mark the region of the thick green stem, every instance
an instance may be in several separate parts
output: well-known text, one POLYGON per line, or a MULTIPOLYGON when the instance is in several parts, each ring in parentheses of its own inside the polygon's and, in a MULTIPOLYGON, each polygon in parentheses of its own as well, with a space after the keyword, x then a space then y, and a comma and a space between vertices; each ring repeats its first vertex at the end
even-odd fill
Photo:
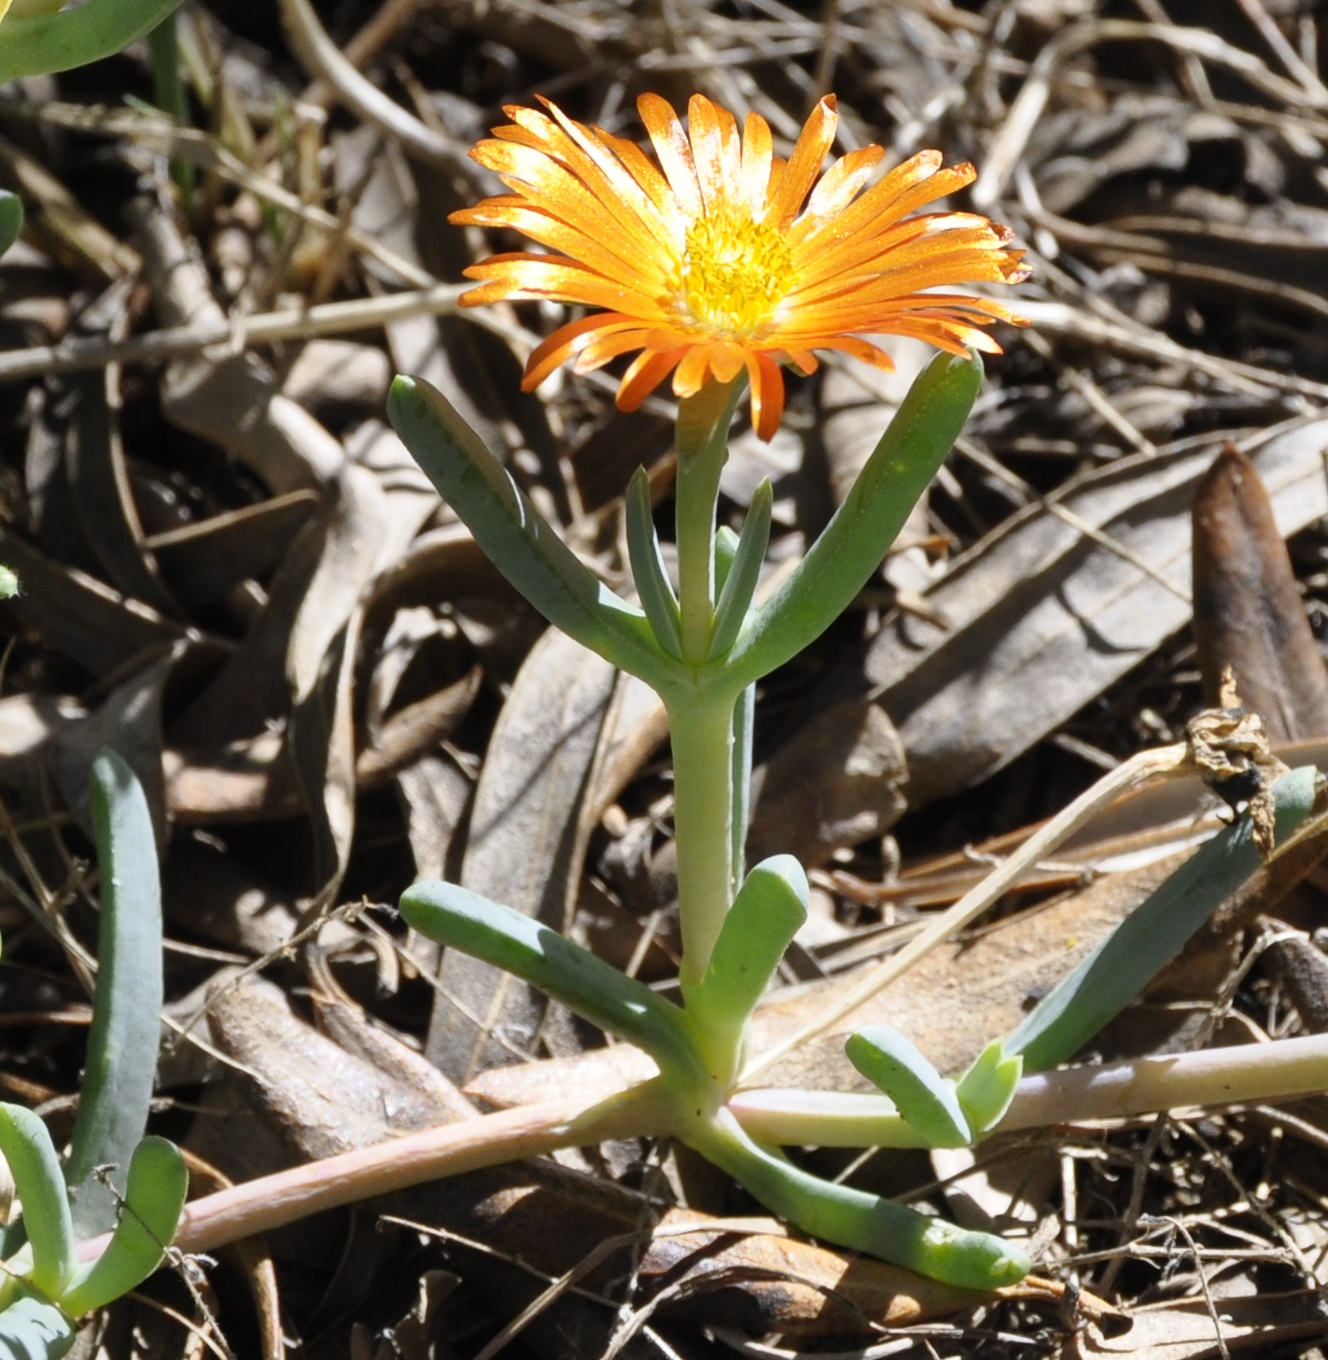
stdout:
MULTIPOLYGON (((683 955, 680 974, 684 995, 704 977, 715 942, 733 896, 732 843, 733 795, 733 717, 736 692, 720 686, 721 694, 698 686, 664 696, 669 715, 674 759, 676 852, 683 955)), ((677 427, 676 517, 682 662, 697 672, 706 662, 713 632, 715 603, 715 520, 720 474, 727 455, 727 435, 741 387, 737 382, 723 385, 712 382, 681 404, 677 427)))
POLYGON ((731 795, 733 809, 731 831, 732 844, 730 869, 733 892, 737 892, 745 874, 745 847, 750 814, 755 685, 744 688, 734 709, 731 795))
POLYGON ((708 656, 714 620, 715 588, 714 542, 716 508, 720 474, 727 457, 727 435, 739 392, 739 383, 723 385, 709 382, 698 394, 682 401, 677 425, 676 530, 679 582, 679 598, 683 660, 694 667, 703 665, 708 656))
POLYGON ((674 815, 682 954, 680 977, 684 997, 705 975, 714 945, 732 900, 732 752, 734 701, 728 694, 689 695, 668 706, 674 765, 674 815))

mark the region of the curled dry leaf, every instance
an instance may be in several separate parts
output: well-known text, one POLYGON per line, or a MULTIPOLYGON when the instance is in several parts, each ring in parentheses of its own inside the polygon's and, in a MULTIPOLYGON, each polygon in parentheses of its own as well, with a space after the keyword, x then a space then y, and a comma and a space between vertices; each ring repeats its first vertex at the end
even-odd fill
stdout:
POLYGON ((1220 696, 1223 673, 1230 668, 1243 705, 1261 718, 1269 740, 1276 742, 1328 734, 1328 674, 1311 629, 1272 504, 1257 469, 1235 446, 1227 445, 1199 481, 1193 507, 1193 570, 1194 630, 1205 701, 1211 707, 1231 708, 1220 696))

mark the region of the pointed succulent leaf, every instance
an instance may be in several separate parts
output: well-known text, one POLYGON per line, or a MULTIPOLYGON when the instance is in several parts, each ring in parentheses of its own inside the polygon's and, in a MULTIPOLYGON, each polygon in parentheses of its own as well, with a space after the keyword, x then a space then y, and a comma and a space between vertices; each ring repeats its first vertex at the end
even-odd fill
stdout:
POLYGON ((23 1208, 23 1220, 32 1262, 28 1276, 34 1288, 52 1300, 60 1298, 75 1268, 73 1224, 62 1170, 49 1133, 43 1121, 34 1112, 6 1102, 0 1105, 0 1151, 7 1161, 23 1208))
POLYGON ((726 682, 745 685, 770 673, 806 647, 840 616, 875 572, 911 510, 944 459, 961 430, 981 384, 983 369, 976 354, 964 359, 941 353, 919 376, 864 467, 851 492, 794 572, 757 608, 750 613, 724 668, 726 682))
POLYGON ((509 581, 551 623, 616 666, 653 683, 684 675, 681 665, 661 650, 646 615, 605 587, 573 553, 515 483, 509 473, 437 389, 420 379, 397 377, 391 389, 387 411, 396 430, 434 486, 471 531, 478 545, 509 581))
POLYGON ((678 1008, 578 945, 523 914, 456 885, 442 882, 415 883, 402 897, 399 909, 409 925, 434 941, 462 951, 531 983, 591 1022, 647 1051, 663 1066, 671 1063, 689 1068, 694 1064, 693 1050, 678 1008))
POLYGON ((732 890, 735 894, 745 875, 746 844, 751 814, 751 795, 755 689, 753 684, 742 690, 735 704, 733 720, 732 769, 733 804, 730 824, 731 838, 730 855, 732 890))
POLYGON ((187 1194, 188 1176, 182 1155, 171 1141, 150 1135, 137 1146, 130 1162, 123 1208, 109 1243, 103 1253, 65 1293, 61 1301, 67 1311, 76 1318, 102 1307, 132 1290, 157 1269, 175 1233, 187 1194))
POLYGON ((814 1177, 748 1136, 726 1110, 717 1119, 689 1134, 687 1142, 736 1179, 773 1212, 820 1240, 863 1252, 940 1281, 968 1289, 991 1290, 1017 1282, 1032 1268, 1028 1255, 1019 1245, 987 1232, 968 1230, 873 1194, 814 1177))
POLYGON ((806 919, 809 889, 805 872, 794 857, 780 854, 760 862, 746 877, 722 925, 703 978, 687 999, 688 1009, 704 1015, 704 1024, 745 1023, 769 984, 790 941, 806 919))
POLYGON ((731 565, 720 588, 715 617, 709 660, 714 660, 725 655, 731 650, 750 609, 770 538, 773 492, 768 477, 758 487, 752 498, 731 565))
POLYGON ((157 851, 151 817, 142 787, 128 765, 113 752, 103 751, 92 765, 91 805, 100 871, 101 903, 98 970, 85 1073, 66 1172, 74 1202, 74 1222, 85 1237, 109 1230, 115 1222, 117 1192, 123 1192, 130 1159, 145 1130, 156 1072, 163 1000, 161 895, 157 851), (97 1167, 112 1166, 108 1185, 94 1177, 97 1167))
POLYGON ((970 1129, 953 1087, 905 1036, 888 1025, 872 1025, 850 1036, 845 1046, 846 1053, 857 1070, 893 1101, 901 1116, 931 1147, 966 1147, 972 1140, 970 1129))
POLYGON ((639 466, 630 481, 626 497, 626 533, 630 565, 643 610, 661 647, 673 657, 681 658, 681 637, 678 600, 668 577, 652 515, 649 478, 644 469, 639 466))
POLYGON ((735 560, 740 537, 726 525, 722 525, 716 530, 714 547, 715 567, 715 589, 718 594, 722 594, 735 560))
MULTIPOLYGON (((1210 839, 1138 907, 1020 1022, 1004 1043, 1007 1054, 1022 1053, 1025 1072, 1043 1071, 1069 1059, 1110 1021, 1170 962, 1204 921, 1261 866, 1252 819, 1248 813, 1210 839)), ((1276 843, 1281 844, 1309 814, 1316 798, 1317 771, 1304 766, 1281 777, 1274 787, 1276 843)))
POLYGON ((66 71, 114 55, 145 35, 177 7, 181 0, 89 0, 80 6, 54 13, 25 15, 9 14, 0 25, 0 85, 18 77, 66 71))
POLYGON ((974 1136, 987 1132, 999 1124, 1015 1095, 1022 1072, 1023 1062, 1021 1055, 1006 1055, 1003 1041, 996 1039, 989 1044, 956 1083, 955 1094, 974 1136))

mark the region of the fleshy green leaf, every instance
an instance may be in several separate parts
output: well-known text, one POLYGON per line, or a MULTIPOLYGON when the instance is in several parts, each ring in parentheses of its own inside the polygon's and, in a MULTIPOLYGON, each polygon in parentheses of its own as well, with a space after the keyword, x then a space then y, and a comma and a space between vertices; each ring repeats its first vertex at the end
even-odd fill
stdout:
POLYGON ((401 898, 400 912, 409 925, 434 941, 462 951, 531 983, 596 1025, 644 1049, 661 1064, 694 1068, 694 1052, 680 1011, 639 982, 537 921, 459 886, 441 881, 414 884, 401 898))
POLYGON ((966 360, 942 353, 920 374, 841 507, 795 571, 748 618, 725 668, 726 680, 745 685, 767 675, 804 649, 844 612, 878 567, 915 503, 943 461, 964 423, 981 384, 983 369, 976 355, 966 360))
POLYGON ((51 1138, 42 1120, 30 1110, 11 1104, 0 1104, 0 1149, 8 1163, 23 1210, 23 1218, 33 1263, 28 1278, 41 1295, 59 1299, 72 1275, 75 1266, 73 1225, 64 1179, 51 1138))
POLYGON ((161 902, 157 850, 147 800, 134 774, 120 757, 107 750, 93 764, 91 802, 100 870, 101 914, 98 973, 86 1068, 66 1173, 74 1201, 74 1217, 81 1234, 90 1235, 109 1230, 115 1221, 115 1194, 93 1177, 95 1168, 111 1165, 110 1183, 122 1192, 130 1159, 146 1128, 155 1075, 160 1038, 160 1016, 163 996, 161 902))
POLYGON ((18 237, 23 225, 24 217, 22 203, 18 196, 5 190, 0 190, 0 257, 6 252, 18 237))
POLYGON ((615 665, 658 686, 673 678, 686 680, 682 666, 662 651, 644 614, 610 591, 581 563, 515 484, 509 473, 443 397, 425 381, 398 376, 391 389, 387 411, 395 429, 435 487, 470 530, 478 545, 509 581, 550 623, 615 665))
POLYGON ((124 1206, 107 1249, 63 1296, 62 1303, 72 1316, 83 1316, 132 1291, 157 1268, 176 1231, 187 1193, 188 1177, 183 1158, 173 1143, 151 1135, 138 1145, 130 1162, 124 1206))
POLYGON ((769 479, 764 479, 753 495, 731 565, 722 582, 716 609, 709 660, 713 661, 730 651, 748 614, 770 538, 773 492, 769 479))
POLYGON ((872 1025, 854 1033, 845 1043, 845 1052, 857 1070, 893 1101, 902 1118, 930 1147, 962 1147, 971 1143, 972 1138, 968 1123, 951 1082, 947 1081, 907 1037, 888 1025, 872 1025))
POLYGON ((715 561, 715 586, 718 593, 722 593, 735 560, 740 537, 726 525, 722 525, 716 530, 714 551, 715 561))
MULTIPOLYGON (((1042 1071, 1069 1059, 1110 1021, 1170 962, 1204 921, 1260 867, 1261 859, 1253 841, 1253 823, 1248 813, 1210 839, 1136 909, 1018 1025, 1004 1043, 1006 1054, 1021 1053, 1026 1071, 1042 1071)), ((1275 833, 1278 844, 1291 834, 1314 806, 1317 771, 1304 766, 1283 776, 1273 788, 1276 801, 1275 833)))
POLYGON ((867 1253, 937 1280, 965 1288, 988 1291, 1017 1282, 1032 1266, 1023 1249, 992 1233, 967 1230, 870 1193, 818 1179, 749 1137, 725 1110, 716 1121, 688 1133, 686 1141, 736 1179, 772 1211, 820 1240, 867 1253))
POLYGON ((0 1313, 0 1360, 59 1360, 70 1350, 77 1331, 71 1320, 54 1304, 30 1295, 26 1295, 17 1299, 0 1313))
POLYGON ((8 16, 0 27, 0 84, 19 77, 64 71, 112 56, 146 34, 176 8, 181 0, 89 0, 76 8, 44 16, 24 17, 8 16))
POLYGON ((644 469, 639 466, 630 481, 626 497, 626 535, 631 569, 643 610, 661 647, 673 657, 681 659, 681 641, 678 600, 668 578, 653 520, 649 478, 644 469))
POLYGON ((1023 1068, 1023 1059, 1019 1054, 1007 1055, 1002 1039, 996 1039, 987 1046, 956 1084, 955 1093, 974 1137, 993 1129, 1004 1116, 1016 1092, 1023 1068))
POLYGON ((741 1037, 752 1011, 768 986, 791 939, 806 919, 809 890, 805 872, 795 858, 782 854, 762 861, 747 875, 722 925, 703 978, 685 997, 691 1028, 705 1052, 731 1052, 741 1037))

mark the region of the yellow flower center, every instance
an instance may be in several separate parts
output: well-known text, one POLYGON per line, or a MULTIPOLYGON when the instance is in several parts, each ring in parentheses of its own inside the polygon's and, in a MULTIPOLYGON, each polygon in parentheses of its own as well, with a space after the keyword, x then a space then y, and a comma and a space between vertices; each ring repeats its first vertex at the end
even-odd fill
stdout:
POLYGON ((775 227, 729 208, 698 218, 687 230, 677 292, 677 306, 685 319, 730 339, 752 339, 769 323, 792 281, 793 253, 775 227))

